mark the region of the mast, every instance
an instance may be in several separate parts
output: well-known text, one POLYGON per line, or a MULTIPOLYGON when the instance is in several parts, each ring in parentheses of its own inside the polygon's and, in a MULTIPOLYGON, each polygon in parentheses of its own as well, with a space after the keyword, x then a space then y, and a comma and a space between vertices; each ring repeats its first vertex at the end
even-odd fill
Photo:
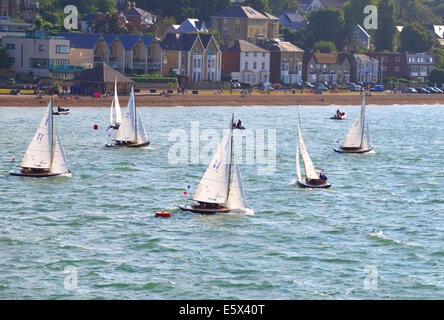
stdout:
POLYGON ((361 111, 362 115, 361 120, 361 128, 362 126, 361 135, 361 141, 360 146, 362 149, 363 143, 364 134, 365 122, 365 111, 366 113, 365 106, 365 95, 364 95, 362 104, 361 109, 362 107, 363 111, 361 111))
POLYGON ((135 129, 135 139, 137 143, 137 116, 135 100, 134 93, 134 88, 132 85, 132 88, 131 93, 134 106, 134 113, 135 129))
POLYGON ((232 114, 231 127, 231 136, 230 155, 229 172, 228 180, 227 193, 227 198, 226 203, 228 203, 229 196, 230 192, 231 176, 232 157, 233 137, 233 128, 234 114, 232 114))
POLYGON ((54 149, 54 138, 53 131, 54 126, 53 121, 53 112, 54 114, 52 107, 52 98, 50 98, 51 110, 51 115, 50 113, 51 119, 51 165, 50 167, 52 168, 53 161, 54 149))

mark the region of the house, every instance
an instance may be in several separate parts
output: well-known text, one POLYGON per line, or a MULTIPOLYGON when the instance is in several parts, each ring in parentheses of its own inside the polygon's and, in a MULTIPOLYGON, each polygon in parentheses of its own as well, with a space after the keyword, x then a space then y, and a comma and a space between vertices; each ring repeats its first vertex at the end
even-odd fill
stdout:
POLYGON ((286 27, 290 28, 294 31, 304 28, 307 26, 307 21, 303 15, 299 12, 295 10, 284 10, 277 13, 276 16, 280 19, 280 23, 286 27))
POLYGON ((366 32, 364 28, 357 24, 354 29, 352 35, 352 44, 353 44, 358 47, 363 47, 368 49, 370 46, 370 35, 366 32))
POLYGON ((52 36, 50 33, 43 31, 27 31, 25 36, 5 36, 2 40, 3 47, 6 49, 13 62, 11 68, 15 72, 20 73, 20 72, 32 74, 36 77, 51 77, 65 79, 72 79, 76 73, 82 72, 84 68, 76 65, 70 64, 70 41, 66 39, 52 36))
POLYGON ((326 82, 331 84, 335 84, 338 82, 346 82, 350 81, 351 63, 347 54, 343 53, 321 53, 318 52, 314 53, 304 54, 303 77, 304 80, 312 83, 321 82, 326 82))
POLYGON ((69 40, 71 44, 70 60, 77 65, 92 67, 103 62, 107 63, 109 66, 122 72, 129 70, 136 72, 148 73, 153 72, 160 72, 161 60, 161 49, 157 40, 152 36, 123 35, 109 34, 99 34, 87 33, 89 34, 61 32, 58 35, 69 40))
POLYGON ((136 25, 142 25, 151 26, 155 24, 156 20, 156 16, 140 8, 135 7, 135 2, 134 2, 132 7, 131 8, 125 15, 126 19, 130 22, 135 24, 136 25))
POLYGON ((369 56, 378 60, 378 66, 379 70, 378 77, 378 82, 382 82, 384 77, 392 77, 408 79, 410 75, 409 74, 409 68, 407 64, 407 57, 405 53, 368 53, 368 57, 369 56))
POLYGON ((351 57, 351 81, 354 82, 373 83, 373 84, 378 82, 378 72, 379 70, 378 65, 378 60, 367 55, 363 54, 351 54, 350 59, 351 57))
POLYGON ((26 23, 30 23, 37 17, 38 13, 39 5, 39 0, 10 1, 12 0, 0 0, 0 16, 6 16, 25 21, 26 23))
POLYGON ((304 51, 290 42, 278 41, 276 42, 272 42, 262 47, 270 51, 270 82, 281 82, 287 84, 294 84, 302 81, 302 77, 303 55, 304 51))
POLYGON ((233 45, 222 48, 222 71, 224 75, 224 79, 231 80, 235 80, 248 83, 255 85, 270 81, 270 52, 245 40, 235 40, 233 45))
POLYGON ((208 32, 208 30, 204 22, 197 19, 191 18, 187 18, 176 30, 177 33, 183 33, 202 32, 208 32))
POLYGON ((18 22, 13 20, 8 17, 2 17, 4 16, 0 17, 0 31, 17 32, 23 32, 28 30, 32 28, 32 23, 18 22))
POLYGON ((91 69, 86 70, 81 74, 75 77, 74 82, 75 85, 81 87, 84 94, 90 94, 94 92, 98 92, 103 93, 113 91, 116 80, 117 82, 118 93, 129 94, 131 86, 134 82, 128 78, 121 73, 107 65, 106 63, 102 62, 91 69))
POLYGON ((433 70, 435 66, 434 61, 434 57, 432 54, 420 53, 405 53, 406 57, 409 74, 409 79, 415 81, 423 82, 427 80, 431 70, 433 70))
POLYGON ((245 40, 255 44, 280 38, 279 27, 280 19, 266 12, 259 11, 247 6, 232 6, 222 10, 211 16, 211 27, 222 35, 226 41, 232 42, 234 40, 245 40))
POLYGON ((92 32, 93 21, 97 18, 97 16, 101 14, 100 12, 92 14, 87 14, 83 16, 83 17, 79 19, 78 24, 79 31, 86 32, 92 32))
POLYGON ((174 71, 178 74, 188 75, 192 81, 208 80, 211 81, 220 81, 221 77, 221 70, 222 56, 221 51, 213 35, 209 34, 186 33, 180 34, 174 33, 168 33, 160 43, 162 52, 161 59, 161 65, 162 74, 167 75, 170 69, 174 71))

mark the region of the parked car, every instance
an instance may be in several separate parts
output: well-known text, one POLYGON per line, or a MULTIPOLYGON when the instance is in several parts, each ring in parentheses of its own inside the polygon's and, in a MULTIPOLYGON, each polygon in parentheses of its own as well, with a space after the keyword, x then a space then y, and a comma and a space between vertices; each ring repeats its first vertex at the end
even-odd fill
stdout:
POLYGON ((14 78, 8 78, 6 82, 8 85, 15 85, 16 83, 16 82, 14 78))
POLYGON ((309 82, 305 82, 304 85, 306 88, 311 88, 312 90, 315 86, 309 82))
POLYGON ((426 94, 431 92, 424 88, 416 88, 416 90, 418 93, 422 93, 426 94))
POLYGON ((444 94, 444 91, 437 87, 433 87, 437 92, 442 94, 443 92, 444 94))
POLYGON ((263 84, 259 86, 259 90, 273 91, 274 89, 271 85, 265 84, 263 84))
POLYGON ((241 84, 240 83, 236 81, 232 81, 231 84, 231 88, 241 88, 241 84))
POLYGON ((278 90, 283 89, 283 86, 279 83, 274 83, 269 85, 271 86, 275 89, 278 90))
POLYGON ((327 91, 328 89, 326 86, 320 83, 316 86, 317 91, 318 90, 323 91, 327 91))
POLYGON ((439 93, 435 88, 431 87, 425 87, 426 90, 430 91, 430 92, 435 94, 439 93))
POLYGON ((357 85, 352 85, 354 86, 350 86, 350 90, 353 91, 359 91, 363 90, 361 86, 357 85))
POLYGON ((383 92, 384 90, 384 86, 382 85, 377 85, 373 86, 370 90, 370 91, 375 92, 383 92))
POLYGON ((409 87, 408 87, 404 89, 404 93, 418 93, 416 89, 409 87))

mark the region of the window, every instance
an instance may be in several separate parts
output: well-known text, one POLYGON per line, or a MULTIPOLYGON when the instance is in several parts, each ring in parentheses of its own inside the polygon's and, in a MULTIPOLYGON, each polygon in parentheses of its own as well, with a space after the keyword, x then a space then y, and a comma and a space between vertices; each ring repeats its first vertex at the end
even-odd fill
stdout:
POLYGON ((6 49, 10 49, 14 50, 15 48, 15 44, 7 43, 6 45, 6 49))
POLYGON ((397 56, 395 59, 396 62, 400 62, 400 57, 397 56))
POLYGON ((240 28, 238 27, 235 28, 235 33, 238 34, 240 34, 240 28))
POLYGON ((395 70, 396 72, 400 72, 400 67, 399 66, 395 66, 395 70))
POLYGON ((257 57, 257 52, 254 52, 254 57, 257 57))
POLYGON ((265 70, 265 62, 262 62, 262 70, 265 70))
POLYGON ((253 68, 255 71, 257 67, 257 63, 255 61, 253 64, 253 68))
POLYGON ((195 49, 195 54, 199 54, 199 51, 197 46, 195 49))
POLYGON ((39 51, 46 51, 46 46, 42 44, 40 45, 39 46, 39 51))
POLYGON ((56 45, 56 53, 69 53, 70 51, 70 47, 67 45, 56 45))
POLYGON ((262 55, 262 57, 265 57, 265 52, 263 52, 262 55))
POLYGON ((245 51, 245 57, 248 57, 249 56, 247 51, 246 53, 245 51))
POLYGON ((245 70, 248 70, 248 63, 246 60, 245 65, 245 70))

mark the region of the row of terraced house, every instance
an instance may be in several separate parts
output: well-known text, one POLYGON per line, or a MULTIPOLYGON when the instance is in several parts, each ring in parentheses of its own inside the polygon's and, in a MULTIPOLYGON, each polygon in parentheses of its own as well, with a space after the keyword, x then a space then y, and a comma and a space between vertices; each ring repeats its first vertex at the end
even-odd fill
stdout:
POLYGON ((413 80, 426 81, 429 73, 434 68, 434 56, 429 54, 397 53, 382 53, 360 54, 305 52, 294 44, 284 41, 279 33, 279 19, 266 12, 256 10, 247 6, 232 6, 213 15, 209 21, 200 21, 196 19, 188 19, 181 25, 173 25, 159 38, 152 36, 61 32, 55 36, 45 31, 29 31, 21 36, 11 34, 1 37, 1 45, 8 50, 13 62, 12 69, 16 72, 30 73, 42 77, 51 77, 65 79, 72 79, 78 74, 103 62, 123 73, 158 73, 165 75, 174 73, 188 76, 190 81, 227 81, 234 80, 255 85, 265 82, 291 84, 299 83, 303 81, 328 83, 347 82, 380 83, 383 77, 391 76, 413 80), (220 32, 225 44, 221 45, 210 32, 210 28, 220 32))

